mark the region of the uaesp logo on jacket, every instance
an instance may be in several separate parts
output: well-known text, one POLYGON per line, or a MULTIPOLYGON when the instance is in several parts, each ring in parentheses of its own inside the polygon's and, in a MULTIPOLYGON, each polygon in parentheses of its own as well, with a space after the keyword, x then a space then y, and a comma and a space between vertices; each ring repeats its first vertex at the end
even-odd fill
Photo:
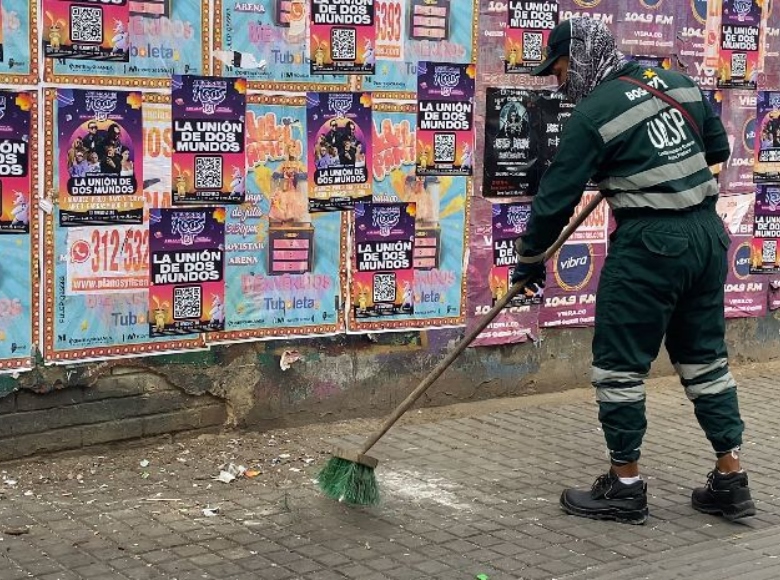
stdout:
POLYGON ((555 279, 557 284, 566 291, 579 291, 589 283, 594 273, 594 265, 593 250, 591 244, 576 243, 563 246, 556 256, 555 269, 555 279))

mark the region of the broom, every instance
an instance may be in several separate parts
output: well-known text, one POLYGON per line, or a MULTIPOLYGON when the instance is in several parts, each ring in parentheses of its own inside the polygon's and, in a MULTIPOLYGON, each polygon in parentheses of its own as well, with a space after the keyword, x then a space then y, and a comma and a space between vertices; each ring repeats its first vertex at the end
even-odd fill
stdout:
MULTIPOLYGON (((366 454, 379 440, 493 320, 524 287, 527 279, 512 285, 508 291, 457 345, 423 380, 392 413, 375 433, 368 438, 359 450, 354 451, 342 449, 337 449, 318 475, 318 485, 325 495, 338 501, 356 505, 375 505, 379 503, 380 493, 374 472, 379 460, 366 454)), ((597 194, 568 225, 555 242, 544 254, 544 261, 549 260, 599 204, 603 198, 601 194, 597 194)))

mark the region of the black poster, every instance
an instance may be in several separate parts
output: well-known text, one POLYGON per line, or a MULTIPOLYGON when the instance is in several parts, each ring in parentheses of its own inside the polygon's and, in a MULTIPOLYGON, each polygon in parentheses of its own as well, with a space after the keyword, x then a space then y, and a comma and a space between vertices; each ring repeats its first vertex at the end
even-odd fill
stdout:
POLYGON ((485 143, 483 197, 510 197, 535 195, 538 189, 539 181, 555 155, 566 120, 570 117, 573 105, 563 100, 562 95, 548 91, 502 88, 487 88, 486 97, 485 143))

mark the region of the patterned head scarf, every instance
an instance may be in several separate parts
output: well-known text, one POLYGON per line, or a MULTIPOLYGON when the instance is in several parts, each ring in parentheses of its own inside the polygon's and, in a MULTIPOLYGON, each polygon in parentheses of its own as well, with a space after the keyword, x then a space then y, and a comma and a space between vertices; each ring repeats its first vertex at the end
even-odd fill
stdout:
POLYGON ((608 76, 623 66, 626 62, 626 57, 618 49, 614 36, 602 21, 587 17, 573 17, 571 21, 571 38, 570 61, 567 80, 562 88, 569 100, 576 104, 589 94, 608 76))

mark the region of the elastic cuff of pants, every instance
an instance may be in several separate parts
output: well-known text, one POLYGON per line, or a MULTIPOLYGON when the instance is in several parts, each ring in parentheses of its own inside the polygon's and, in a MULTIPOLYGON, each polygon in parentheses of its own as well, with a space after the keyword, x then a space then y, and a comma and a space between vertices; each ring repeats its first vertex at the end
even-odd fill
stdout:
POLYGON ((617 466, 621 466, 629 464, 638 461, 640 457, 640 453, 637 451, 628 455, 622 454, 616 457, 610 450, 610 460, 611 464, 617 466))
POLYGON ((738 454, 741 450, 741 446, 739 445, 735 447, 726 451, 716 451, 716 457, 719 458, 731 454, 738 454))

